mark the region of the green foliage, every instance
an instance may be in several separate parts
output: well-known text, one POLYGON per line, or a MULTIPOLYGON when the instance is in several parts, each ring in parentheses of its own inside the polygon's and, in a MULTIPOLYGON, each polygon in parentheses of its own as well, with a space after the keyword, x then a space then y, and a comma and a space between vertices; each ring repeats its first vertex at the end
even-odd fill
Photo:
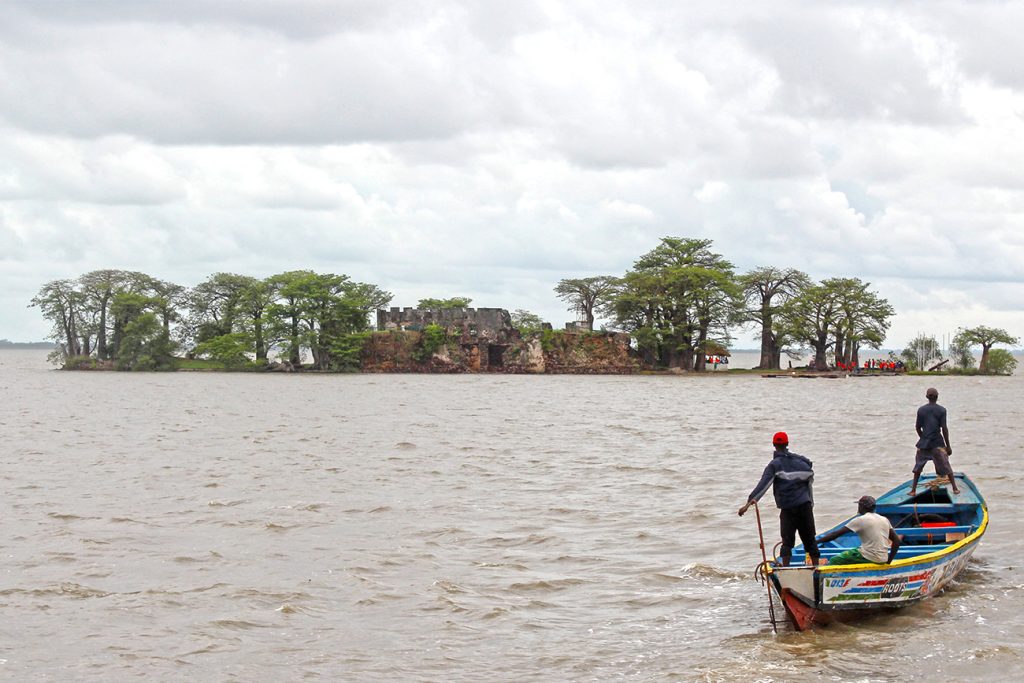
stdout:
POLYGON ((565 334, 564 330, 543 329, 540 334, 540 341, 543 352, 552 352, 558 346, 564 345, 565 334))
POLYGON ((173 356, 174 345, 166 334, 155 313, 151 312, 144 312, 126 322, 121 336, 115 361, 117 370, 173 370, 176 366, 176 361, 173 356))
POLYGON ((934 336, 920 335, 910 341, 907 347, 900 352, 899 357, 904 363, 908 370, 927 370, 930 362, 941 358, 940 347, 934 336))
POLYGON ((60 361, 63 369, 70 370, 110 370, 110 361, 103 361, 91 356, 71 356, 62 358, 60 361))
POLYGON ((416 308, 427 310, 447 310, 468 308, 472 301, 470 297, 453 297, 448 299, 428 298, 419 300, 416 308))
POLYGON ((887 301, 868 289, 870 284, 855 278, 831 278, 806 288, 785 304, 780 312, 786 332, 795 340, 808 345, 815 353, 814 367, 820 370, 827 369, 826 354, 831 348, 836 359, 849 364, 862 346, 880 348, 895 311, 887 301))
POLYGON ((949 346, 949 355, 955 368, 962 370, 972 369, 974 367, 975 359, 971 351, 971 342, 962 334, 962 330, 958 330, 958 332, 953 338, 949 346))
POLYGON ((543 320, 537 315, 522 309, 516 309, 511 315, 512 326, 519 331, 521 335, 526 335, 535 333, 541 331, 543 324, 543 320))
POLYGON ((999 328, 991 328, 984 326, 980 326, 972 328, 960 328, 954 338, 954 343, 969 346, 981 345, 982 353, 979 365, 979 372, 988 374, 992 345, 999 343, 1017 346, 1020 342, 1019 338, 1013 336, 1003 329, 999 328))
POLYGON ((1017 360, 1010 351, 999 348, 994 348, 989 353, 985 372, 988 374, 1003 375, 1012 375, 1018 364, 1017 360))
POLYGON ((362 332, 342 335, 332 339, 330 350, 331 362, 330 369, 343 372, 357 372, 361 367, 362 354, 368 340, 372 337, 373 332, 362 332))
POLYGON ((436 324, 429 324, 423 330, 420 337, 420 343, 419 347, 413 354, 414 359, 418 362, 426 362, 447 343, 447 333, 444 327, 436 324))
POLYGON ((637 259, 633 269, 617 282, 610 303, 601 309, 604 314, 614 319, 617 327, 630 332, 637 340, 638 348, 648 365, 703 369, 704 357, 699 351, 707 342, 728 343, 728 328, 741 301, 741 291, 736 281, 732 264, 710 249, 711 240, 664 237, 656 248, 637 259))
POLYGON ((252 346, 252 340, 250 335, 244 332, 236 332, 222 335, 208 339, 195 347, 194 352, 196 356, 205 357, 220 364, 225 368, 236 369, 248 366, 250 362, 248 354, 252 346))
POLYGON ((792 330, 787 329, 779 315, 784 305, 812 285, 810 277, 805 273, 794 268, 759 267, 739 277, 737 281, 743 292, 744 306, 738 313, 737 320, 738 324, 751 324, 761 329, 761 356, 758 368, 763 369, 780 369, 783 349, 793 343, 792 330))
POLYGON ((588 330, 592 330, 595 318, 595 311, 610 302, 619 285, 620 280, 614 277, 606 276, 595 276, 584 278, 573 278, 560 280, 554 290, 557 296, 570 305, 569 310, 576 312, 580 321, 584 323, 588 330))
POLYGON ((326 370, 337 365, 349 366, 351 359, 334 359, 334 349, 348 349, 348 343, 344 338, 348 335, 366 331, 369 327, 368 317, 371 311, 388 303, 392 296, 373 285, 352 282, 344 275, 315 273, 311 271, 292 271, 271 277, 275 293, 275 301, 267 307, 268 329, 279 345, 283 347, 290 362, 294 365, 299 365, 302 349, 309 349, 315 369, 326 370))

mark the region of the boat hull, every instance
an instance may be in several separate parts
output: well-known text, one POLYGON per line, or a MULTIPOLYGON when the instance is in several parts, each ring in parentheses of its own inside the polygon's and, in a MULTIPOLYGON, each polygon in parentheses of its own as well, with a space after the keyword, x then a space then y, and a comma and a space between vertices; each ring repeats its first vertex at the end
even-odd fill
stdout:
POLYGON ((903 565, 873 565, 871 569, 845 569, 841 566, 774 568, 769 575, 773 588, 783 604, 792 625, 799 631, 815 626, 856 620, 875 613, 890 611, 911 605, 942 590, 964 570, 977 544, 972 542, 954 553, 903 565))
MULTIPOLYGON (((896 527, 896 532, 914 541, 905 543, 893 564, 864 563, 811 566, 780 566, 779 560, 766 566, 765 573, 773 590, 781 601, 793 626, 800 630, 837 621, 849 621, 872 614, 906 607, 941 591, 965 569, 989 524, 987 506, 972 482, 959 472, 962 492, 945 504, 918 502, 908 495, 908 482, 879 497, 878 510, 892 519, 906 519, 911 516, 920 520, 940 513, 950 520, 930 527, 925 523, 913 528, 896 527)), ((823 556, 833 555, 847 546, 818 546, 823 556)), ((803 550, 798 546, 793 555, 802 560, 797 551, 803 550)))

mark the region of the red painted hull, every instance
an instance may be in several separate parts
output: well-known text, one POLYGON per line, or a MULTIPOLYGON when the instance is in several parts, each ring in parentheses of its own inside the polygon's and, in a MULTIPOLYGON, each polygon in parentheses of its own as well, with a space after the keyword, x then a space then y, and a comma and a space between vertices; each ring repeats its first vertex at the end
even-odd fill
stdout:
POLYGON ((829 623, 832 619, 830 614, 815 609, 807 605, 788 589, 781 589, 781 596, 783 604, 792 624, 797 630, 802 631, 809 629, 816 625, 823 625, 829 623))
POLYGON ((787 589, 782 589, 780 595, 788 616, 792 625, 799 631, 807 630, 817 626, 823 626, 835 622, 852 622, 885 612, 897 611, 899 607, 884 609, 850 609, 825 611, 816 609, 808 605, 787 589))

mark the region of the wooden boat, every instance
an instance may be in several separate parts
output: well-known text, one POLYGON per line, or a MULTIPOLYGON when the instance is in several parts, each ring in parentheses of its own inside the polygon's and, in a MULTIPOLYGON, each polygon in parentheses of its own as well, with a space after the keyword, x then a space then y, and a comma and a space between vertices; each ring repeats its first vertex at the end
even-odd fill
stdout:
MULTIPOLYGON (((790 567, 781 567, 777 559, 762 567, 771 587, 781 599, 791 622, 799 630, 834 621, 845 621, 881 611, 904 607, 924 599, 940 591, 962 571, 978 545, 988 525, 987 505, 972 481, 962 473, 955 473, 960 494, 953 494, 945 477, 922 475, 915 497, 909 494, 911 481, 907 481, 877 498, 876 512, 888 518, 903 541, 893 564, 864 564, 804 566, 805 554, 802 545, 794 548, 790 567)), ((823 561, 847 549, 860 546, 859 538, 851 532, 819 547, 823 561)), ((848 519, 831 529, 844 527, 848 519)))

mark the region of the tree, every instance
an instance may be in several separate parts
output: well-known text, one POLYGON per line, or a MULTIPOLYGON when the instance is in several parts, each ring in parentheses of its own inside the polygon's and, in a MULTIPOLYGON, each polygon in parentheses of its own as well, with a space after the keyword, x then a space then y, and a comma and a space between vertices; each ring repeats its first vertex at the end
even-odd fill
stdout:
POLYGON ((173 369, 175 362, 173 355, 174 345, 168 333, 160 321, 156 312, 167 305, 160 298, 132 292, 120 292, 114 295, 111 304, 111 312, 114 322, 113 346, 117 351, 115 357, 116 367, 121 370, 160 370, 173 369))
POLYGON ((250 362, 247 354, 252 345, 252 341, 248 334, 241 332, 237 332, 218 336, 207 340, 197 345, 194 350, 195 356, 205 356, 229 368, 238 368, 246 366, 250 362))
POLYGON ((282 345, 289 362, 293 367, 301 366, 301 337, 302 295, 299 287, 296 283, 300 280, 315 275, 310 271, 289 271, 272 276, 268 280, 274 290, 274 302, 267 307, 267 311, 273 343, 282 345))
POLYGON ((81 276, 78 281, 86 301, 85 307, 90 335, 95 335, 96 342, 95 347, 97 359, 110 360, 116 356, 118 350, 110 344, 108 335, 112 333, 112 317, 111 310, 115 295, 121 292, 142 293, 152 286, 154 279, 142 272, 111 269, 103 269, 89 272, 81 276))
POLYGON ((260 280, 254 279, 243 287, 238 300, 238 307, 245 317, 245 330, 246 338, 251 340, 251 347, 257 361, 266 361, 268 357, 269 344, 265 332, 267 308, 274 302, 275 292, 273 284, 268 279, 260 280))
POLYGON ((934 336, 919 335, 910 341, 907 346, 900 352, 899 356, 910 370, 925 370, 930 361, 942 358, 939 345, 934 336))
POLYGON ((187 322, 188 336, 197 344, 216 337, 244 330, 246 326, 246 312, 247 296, 259 288, 259 281, 253 277, 231 273, 220 272, 212 275, 188 291, 188 305, 190 312, 187 322))
POLYGON ((857 278, 839 278, 831 281, 839 292, 839 313, 834 334, 835 340, 835 357, 847 365, 859 366, 859 349, 863 344, 872 348, 880 348, 890 324, 889 320, 894 314, 894 309, 887 301, 868 289, 870 285, 857 278))
POLYGON ((825 281, 806 288, 797 296, 788 301, 780 312, 788 331, 797 339, 814 349, 815 358, 812 364, 816 370, 828 370, 827 351, 835 342, 833 335, 839 310, 839 292, 834 282, 825 281))
POLYGON ((979 372, 984 373, 988 372, 988 358, 993 345, 999 343, 1017 346, 1020 342, 1018 338, 1011 335, 1005 330, 1000 328, 991 328, 984 326, 980 326, 972 328, 959 329, 953 343, 958 341, 969 346, 981 345, 982 353, 979 365, 979 372))
POLYGON ((579 320, 585 323, 587 329, 592 331, 595 319, 594 312, 608 297, 615 292, 618 284, 618 278, 607 276, 593 276, 595 277, 563 279, 559 281, 554 290, 557 296, 570 305, 569 310, 575 311, 579 316, 579 320))
POLYGON ((975 360, 971 351, 971 346, 969 341, 961 335, 957 333, 950 342, 948 353, 955 367, 961 369, 973 368, 975 360))
POLYGON ((859 349, 863 344, 878 349, 884 340, 894 310, 887 301, 868 289, 870 285, 856 278, 830 278, 806 288, 783 307, 780 313, 788 332, 814 350, 814 369, 828 370, 827 352, 832 348, 836 360, 848 364, 859 364, 859 349))
POLYGON ((447 299, 427 298, 419 300, 416 308, 427 310, 444 310, 468 308, 473 299, 466 297, 453 297, 447 299))
POLYGON ((742 288, 746 306, 742 318, 743 322, 754 323, 761 327, 761 353, 758 368, 763 369, 779 369, 781 365, 781 354, 783 343, 786 337, 784 330, 776 324, 776 318, 783 305, 811 285, 811 280, 806 273, 792 268, 782 269, 771 267, 759 267, 739 277, 739 284, 742 288))
POLYGON ((631 332, 646 363, 689 369, 703 369, 704 346, 711 341, 725 341, 724 333, 732 316, 738 293, 734 280, 732 264, 710 249, 711 240, 665 237, 659 245, 636 261, 633 269, 618 282, 614 294, 606 308, 613 316, 616 326, 631 332))
POLYGON ((369 313, 388 304, 393 296, 374 285, 351 282, 346 275, 316 273, 312 271, 289 271, 269 278, 276 291, 276 300, 266 308, 272 336, 283 345, 290 362, 295 366, 299 366, 303 347, 310 350, 314 369, 329 370, 342 355, 346 366, 351 363, 353 343, 344 339, 348 335, 361 333, 369 328, 369 313))
POLYGON ((154 311, 159 317, 167 337, 171 337, 171 323, 181 320, 180 308, 187 304, 187 291, 185 287, 172 283, 152 278, 148 284, 148 288, 153 294, 154 303, 156 307, 154 311))
POLYGON ((77 290, 73 281, 64 279, 52 281, 44 285, 30 303, 31 306, 39 307, 43 315, 52 322, 52 326, 50 337, 62 345, 64 357, 87 355, 88 351, 83 352, 82 342, 79 330, 82 323, 81 310, 85 302, 85 296, 77 290))
POLYGON ((998 348, 992 348, 987 359, 986 370, 989 374, 1004 375, 1012 375, 1018 364, 1017 360, 1009 350, 998 348))
POLYGON ((543 321, 541 317, 526 310, 522 309, 516 309, 511 315, 512 326, 519 331, 521 335, 527 335, 541 331, 543 325, 543 321))

